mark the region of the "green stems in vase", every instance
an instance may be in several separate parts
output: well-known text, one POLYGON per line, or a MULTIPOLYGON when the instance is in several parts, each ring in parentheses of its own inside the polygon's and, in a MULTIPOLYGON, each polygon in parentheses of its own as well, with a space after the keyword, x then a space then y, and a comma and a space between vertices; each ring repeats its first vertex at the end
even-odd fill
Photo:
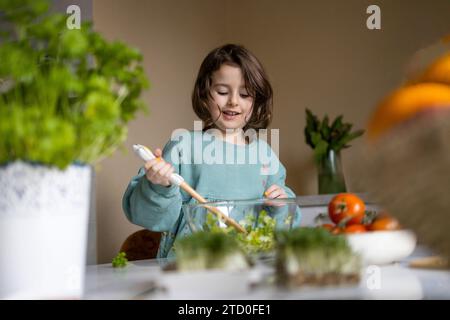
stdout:
POLYGON ((329 194, 346 192, 347 190, 344 175, 342 168, 340 153, 333 151, 335 150, 330 149, 324 157, 320 161, 318 164, 318 184, 319 194, 329 194))
POLYGON ((305 137, 305 141, 314 151, 314 156, 316 164, 318 168, 318 178, 319 194, 327 194, 345 192, 347 191, 341 160, 341 150, 350 147, 349 142, 363 134, 364 130, 351 131, 353 125, 349 123, 344 123, 342 114, 330 123, 327 114, 321 121, 308 109, 306 109, 306 126, 304 130, 305 137))

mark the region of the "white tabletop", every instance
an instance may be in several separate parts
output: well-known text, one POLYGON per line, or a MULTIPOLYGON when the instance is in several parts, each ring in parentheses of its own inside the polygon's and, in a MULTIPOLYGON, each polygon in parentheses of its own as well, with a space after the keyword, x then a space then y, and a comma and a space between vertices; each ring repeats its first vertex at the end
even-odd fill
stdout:
POLYGON ((161 265, 166 261, 150 260, 132 261, 124 268, 112 268, 111 264, 93 265, 87 267, 84 299, 230 299, 236 300, 243 299, 354 299, 450 299, 450 271, 408 268, 408 261, 415 258, 430 255, 424 248, 418 247, 412 256, 404 261, 394 264, 379 266, 367 266, 363 269, 361 280, 358 285, 343 287, 323 287, 319 288, 307 287, 292 289, 279 288, 270 281, 273 277, 273 268, 267 263, 259 263, 251 271, 241 272, 207 271, 186 273, 178 272, 163 271, 161 265))

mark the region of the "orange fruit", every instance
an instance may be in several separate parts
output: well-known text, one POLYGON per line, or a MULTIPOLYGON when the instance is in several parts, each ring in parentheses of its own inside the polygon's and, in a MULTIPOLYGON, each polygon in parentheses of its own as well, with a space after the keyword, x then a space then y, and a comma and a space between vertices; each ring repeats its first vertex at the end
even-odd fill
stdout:
POLYGON ((406 64, 405 74, 408 85, 409 84, 424 82, 436 82, 450 85, 450 33, 437 41, 416 51, 406 64))
POLYGON ((368 135, 369 139, 374 140, 393 127, 411 118, 421 112, 435 108, 437 109, 448 108, 450 111, 450 86, 438 83, 420 83, 403 87, 395 91, 383 101, 379 105, 375 111, 369 122, 368 129, 368 135))
POLYGON ((436 61, 429 67, 425 71, 423 75, 417 81, 424 82, 436 82, 445 84, 450 85, 450 52, 440 58, 436 61))

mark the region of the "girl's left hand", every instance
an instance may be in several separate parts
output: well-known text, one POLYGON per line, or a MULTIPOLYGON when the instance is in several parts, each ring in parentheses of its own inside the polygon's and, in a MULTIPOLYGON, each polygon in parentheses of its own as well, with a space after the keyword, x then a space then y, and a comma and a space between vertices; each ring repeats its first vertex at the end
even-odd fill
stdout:
POLYGON ((272 184, 264 193, 265 197, 270 199, 283 198, 288 198, 287 194, 284 188, 281 187, 275 184, 272 184))

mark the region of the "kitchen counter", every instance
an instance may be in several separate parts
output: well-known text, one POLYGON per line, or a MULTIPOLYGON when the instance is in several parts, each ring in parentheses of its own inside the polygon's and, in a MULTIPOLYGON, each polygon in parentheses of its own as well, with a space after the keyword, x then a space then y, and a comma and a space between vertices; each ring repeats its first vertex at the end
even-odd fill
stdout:
MULTIPOLYGON (((309 195, 297 196, 301 208, 314 207, 327 207, 332 198, 337 194, 325 194, 323 195, 309 195)), ((362 199, 366 205, 373 205, 374 203, 366 193, 355 193, 358 197, 362 199)))
POLYGON ((288 289, 279 288, 269 282, 273 277, 273 269, 268 262, 259 262, 251 271, 241 272, 207 271, 184 273, 169 271, 163 271, 161 267, 167 261, 154 259, 129 262, 127 267, 120 269, 112 268, 110 264, 92 265, 87 267, 84 299, 224 299, 270 300, 275 299, 450 299, 450 271, 446 270, 416 269, 408 267, 408 262, 412 259, 431 255, 429 251, 419 246, 409 258, 395 264, 380 266, 366 266, 362 271, 361 281, 353 286, 288 289))

